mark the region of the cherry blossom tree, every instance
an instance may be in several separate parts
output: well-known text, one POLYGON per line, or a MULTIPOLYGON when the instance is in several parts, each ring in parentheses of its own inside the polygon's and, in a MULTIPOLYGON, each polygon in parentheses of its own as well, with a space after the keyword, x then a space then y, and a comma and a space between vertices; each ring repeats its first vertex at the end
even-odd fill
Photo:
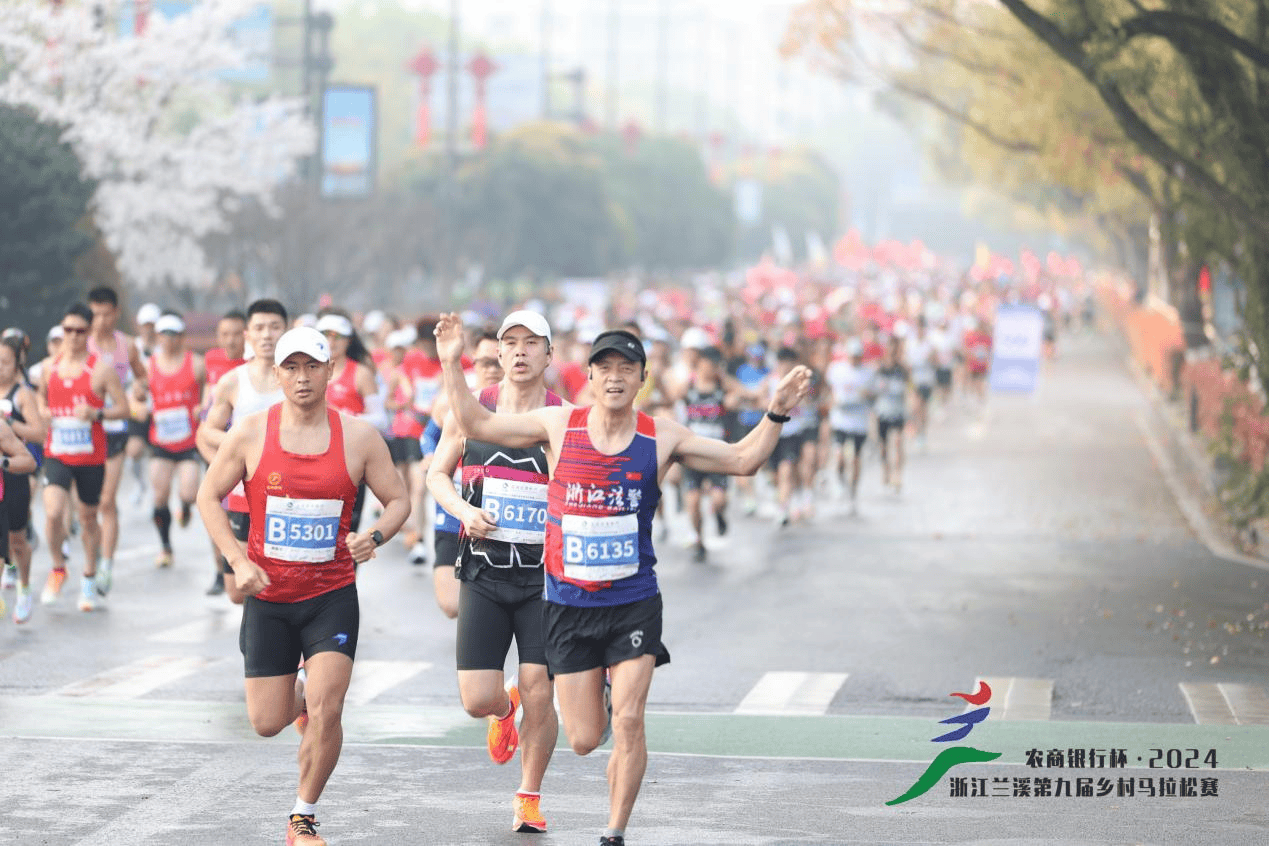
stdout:
POLYGON ((275 190, 294 175, 298 161, 315 149, 315 131, 299 99, 265 95, 226 81, 224 71, 245 66, 248 58, 232 37, 232 25, 258 4, 258 0, 202 0, 171 20, 152 12, 143 34, 121 34, 115 23, 122 0, 85 1, 7 0, 0 21, 0 102, 30 111, 38 120, 62 127, 62 139, 77 155, 85 176, 98 184, 89 207, 124 279, 139 287, 163 282, 206 288, 216 279, 202 246, 206 236, 227 231, 232 214, 251 202, 276 215, 275 190))

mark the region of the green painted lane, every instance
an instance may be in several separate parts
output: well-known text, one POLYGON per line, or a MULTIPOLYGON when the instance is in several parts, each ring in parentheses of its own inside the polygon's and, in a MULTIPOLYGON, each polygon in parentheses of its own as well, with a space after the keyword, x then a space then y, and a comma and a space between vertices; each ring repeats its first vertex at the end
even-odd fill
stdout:
MULTIPOLYGON (((1204 760, 1212 749, 1218 769, 1269 770, 1269 726, 1246 726, 1058 721, 1000 721, 980 723, 958 744, 932 744, 931 739, 947 729, 932 718, 871 716, 763 716, 653 712, 647 716, 649 750, 654 753, 736 757, 928 762, 949 745, 963 745, 1001 754, 1000 764, 1026 764, 1029 750, 1038 750, 1047 757, 1050 750, 1101 750, 1123 750, 1126 767, 1151 769, 1173 769, 1177 760, 1190 759, 1190 768, 1209 769, 1204 760), (1196 757, 1184 751, 1199 750, 1196 757)), ((215 743, 260 741, 250 727, 242 703, 150 700, 121 700, 38 696, 0 698, 0 736, 215 743)), ((485 721, 471 719, 458 707, 370 705, 349 708, 345 713, 346 743, 479 747, 485 745, 485 721)), ((293 743, 296 735, 288 730, 270 742, 293 743)))

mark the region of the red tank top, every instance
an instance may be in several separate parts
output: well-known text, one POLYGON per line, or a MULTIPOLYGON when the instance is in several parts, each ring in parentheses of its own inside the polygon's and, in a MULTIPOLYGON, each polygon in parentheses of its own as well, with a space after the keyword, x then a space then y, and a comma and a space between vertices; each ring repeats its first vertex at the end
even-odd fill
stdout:
POLYGON ((365 412, 364 399, 357 390, 356 379, 358 363, 351 359, 347 359, 343 370, 328 383, 326 393, 326 398, 330 407, 350 415, 359 415, 365 412))
POLYGON ((257 469, 245 483, 250 519, 247 556, 268 574, 271 584, 257 596, 261 600, 293 604, 353 584, 355 577, 354 562, 346 546, 356 489, 347 472, 341 417, 334 409, 327 408, 330 441, 325 453, 308 455, 285 452, 280 444, 279 431, 281 407, 279 403, 268 410, 264 447, 257 469))
POLYGON ((81 400, 94 409, 104 408, 104 399, 92 390, 92 375, 98 356, 90 354, 79 374, 73 378, 65 378, 58 373, 62 359, 61 355, 52 362, 47 377, 47 398, 52 420, 45 440, 45 454, 67 465, 82 466, 105 464, 106 459, 106 434, 100 421, 87 422, 73 416, 76 402, 81 400))
POLYGON ((214 386, 224 374, 245 363, 245 359, 229 359, 223 348, 212 348, 207 351, 204 357, 207 383, 214 386))
POLYGON ((153 411, 149 433, 149 442, 162 449, 175 453, 194 448, 198 411, 201 401, 199 386, 194 367, 193 354, 187 350, 180 366, 174 373, 164 373, 158 363, 157 357, 151 357, 149 364, 151 394, 153 398, 153 411))

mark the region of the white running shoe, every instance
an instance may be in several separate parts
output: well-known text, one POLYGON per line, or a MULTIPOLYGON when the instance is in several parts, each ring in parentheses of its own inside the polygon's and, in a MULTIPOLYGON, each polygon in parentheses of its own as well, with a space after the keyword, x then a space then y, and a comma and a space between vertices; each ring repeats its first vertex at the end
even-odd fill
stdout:
POLYGON ((33 595, 29 587, 25 589, 19 588, 16 599, 13 619, 15 623, 20 624, 26 623, 30 619, 33 605, 33 595))
POLYGON ((96 583, 96 590, 103 598, 107 595, 112 587, 113 565, 114 562, 110 559, 102 559, 99 563, 97 570, 96 583))
POLYGON ((421 541, 415 543, 411 548, 409 554, 409 559, 412 564, 419 565, 426 563, 427 559, 427 554, 425 545, 421 541))
POLYGON ((17 569, 15 565, 7 564, 3 568, 3 573, 0 577, 0 590, 8 590, 17 586, 17 569))
POLYGON ((96 598, 96 587, 94 578, 86 576, 82 578, 81 587, 81 593, 78 603, 78 609, 83 612, 90 612, 95 610, 98 606, 96 598))

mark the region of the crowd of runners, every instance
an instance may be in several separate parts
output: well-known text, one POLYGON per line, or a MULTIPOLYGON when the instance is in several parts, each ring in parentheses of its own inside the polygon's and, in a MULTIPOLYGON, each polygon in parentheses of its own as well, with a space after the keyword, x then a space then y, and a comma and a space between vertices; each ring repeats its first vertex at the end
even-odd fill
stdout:
POLYGON ((1031 302, 1043 313, 1046 355, 1055 355, 1060 332, 1092 321, 1092 294, 1079 272, 1003 274, 875 266, 823 279, 763 264, 737 279, 707 274, 687 285, 629 284, 552 289, 498 314, 489 307, 420 317, 327 308, 298 316, 276 299, 259 299, 219 318, 214 347, 194 350, 182 314, 148 303, 134 313, 135 335, 124 334, 117 291, 95 288, 47 331, 12 326, 0 338, 1 609, 8 597, 16 625, 38 623, 37 606, 61 603, 70 571, 80 573, 74 602, 89 613, 128 584, 116 578, 121 480, 148 499, 159 546, 156 567, 208 567, 209 592, 241 605, 247 711, 253 728, 268 737, 293 724, 301 734, 298 796, 287 822, 287 844, 320 846, 315 806, 340 754, 340 717, 358 642, 356 568, 396 537, 411 564, 432 566, 435 602, 456 624, 456 669, 462 706, 487 722, 489 754, 500 765, 521 752, 521 781, 512 801, 514 831, 546 831, 540 794, 561 724, 570 747, 583 756, 611 739, 609 823, 600 843, 621 844, 647 762, 642 715, 655 666, 666 662, 653 544, 667 542, 671 523, 685 527, 692 561, 707 560, 707 542, 741 520, 768 522, 775 533, 840 501, 852 512, 859 508, 861 479, 875 471, 885 496, 903 494, 905 452, 921 445, 952 403, 981 409, 991 360, 993 315, 1000 303, 1031 302), (174 560, 172 531, 189 527, 196 505, 211 543, 199 561, 174 560), (502 675, 514 639, 518 671, 510 681, 502 675), (42 502, 43 524, 31 520, 36 501, 42 502))

